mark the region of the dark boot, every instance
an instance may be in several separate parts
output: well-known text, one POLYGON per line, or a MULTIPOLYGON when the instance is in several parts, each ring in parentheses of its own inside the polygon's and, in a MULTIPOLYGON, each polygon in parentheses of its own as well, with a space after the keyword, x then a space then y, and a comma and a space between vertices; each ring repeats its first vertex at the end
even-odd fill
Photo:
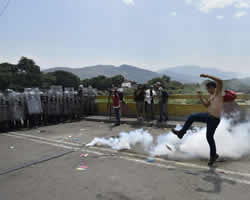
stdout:
POLYGON ((182 139, 185 134, 185 132, 181 131, 182 130, 178 131, 174 129, 172 129, 172 132, 176 135, 178 135, 176 136, 180 139, 182 139))
POLYGON ((208 166, 212 166, 219 157, 218 153, 217 155, 216 153, 215 157, 211 157, 208 163, 208 166))

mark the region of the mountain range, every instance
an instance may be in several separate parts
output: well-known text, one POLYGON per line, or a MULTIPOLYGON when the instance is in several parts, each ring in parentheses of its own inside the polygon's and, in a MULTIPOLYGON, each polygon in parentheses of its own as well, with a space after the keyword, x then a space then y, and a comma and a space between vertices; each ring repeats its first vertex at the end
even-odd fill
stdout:
POLYGON ((248 93, 249 95, 250 91, 250 76, 249 78, 235 79, 228 80, 224 81, 224 88, 226 89, 230 89, 234 91, 246 93, 248 93))
POLYGON ((45 72, 52 72, 60 70, 70 72, 76 75, 82 79, 92 78, 101 75, 103 75, 107 77, 111 77, 117 75, 122 75, 128 80, 135 81, 139 83, 144 83, 152 79, 153 78, 161 76, 159 73, 148 70, 143 69, 133 66, 124 64, 118 67, 111 65, 99 65, 87 67, 79 68, 58 67, 49 69, 44 71, 45 72))
POLYGON ((46 73, 61 70, 73 73, 82 79, 92 78, 97 76, 102 75, 109 77, 117 75, 123 75, 127 80, 131 80, 135 81, 139 83, 144 83, 152 79, 152 78, 159 77, 165 74, 165 75, 169 76, 173 80, 179 81, 183 83, 198 83, 204 80, 199 78, 199 75, 203 73, 207 74, 211 74, 219 77, 225 80, 238 78, 241 77, 241 74, 236 72, 231 72, 221 71, 217 69, 213 68, 205 68, 198 66, 192 66, 188 65, 184 66, 180 66, 169 68, 155 72, 153 71, 147 70, 133 66, 124 64, 120 66, 108 65, 99 65, 87 67, 80 68, 58 67, 48 69, 43 71, 46 73))
POLYGON ((171 79, 179 81, 183 83, 197 82, 201 82, 205 79, 199 78, 200 74, 208 74, 216 76, 221 78, 225 80, 237 78, 239 78, 243 76, 239 73, 235 72, 228 72, 219 70, 215 68, 204 67, 188 65, 184 65, 186 66, 180 66, 169 68, 163 70, 159 70, 158 73, 163 74, 165 74, 171 77, 171 79))

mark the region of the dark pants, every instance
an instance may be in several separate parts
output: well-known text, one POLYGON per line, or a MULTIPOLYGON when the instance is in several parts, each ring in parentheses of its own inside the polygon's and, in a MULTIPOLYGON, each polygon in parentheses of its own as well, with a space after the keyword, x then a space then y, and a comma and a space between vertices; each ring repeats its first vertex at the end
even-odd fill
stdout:
POLYGON ((136 106, 137 116, 138 120, 140 117, 143 117, 144 111, 144 101, 136 101, 136 106))
POLYGON ((208 143, 210 147, 210 158, 214 158, 216 155, 216 146, 215 142, 214 137, 215 132, 220 122, 220 119, 210 115, 211 114, 205 113, 196 113, 198 114, 193 114, 189 116, 183 127, 181 131, 184 133, 190 128, 193 122, 200 122, 207 123, 207 131, 206 136, 208 143))
POLYGON ((150 104, 149 105, 146 101, 145 104, 145 113, 147 117, 147 119, 149 119, 149 115, 151 115, 151 118, 153 121, 154 117, 154 102, 153 102, 150 104))
POLYGON ((118 124, 120 124, 120 108, 114 108, 116 119, 118 124))
POLYGON ((168 119, 168 106, 167 102, 159 102, 159 107, 160 121, 163 121, 163 116, 164 118, 164 120, 167 121, 168 119))

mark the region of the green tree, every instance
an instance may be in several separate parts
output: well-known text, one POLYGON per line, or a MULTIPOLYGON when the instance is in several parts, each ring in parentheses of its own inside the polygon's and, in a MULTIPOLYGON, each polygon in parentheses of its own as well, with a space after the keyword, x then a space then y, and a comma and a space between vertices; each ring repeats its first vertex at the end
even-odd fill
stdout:
POLYGON ((24 87, 40 87, 42 83, 41 81, 42 75, 40 68, 33 60, 22 56, 17 65, 17 73, 14 84, 18 84, 24 87))
POLYGON ((8 75, 1 73, 0 74, 0 90, 4 90, 8 88, 10 85, 10 80, 8 75))
POLYGON ((112 82, 113 85, 120 86, 125 80, 125 78, 121 75, 117 75, 111 78, 112 82))
POLYGON ((83 79, 85 80, 81 80, 81 84, 85 87, 88 87, 90 84, 90 80, 92 79, 83 79))
POLYGON ((42 76, 42 88, 47 89, 52 85, 56 85, 56 76, 52 74, 48 73, 43 73, 42 76))
POLYGON ((36 73, 36 74, 40 73, 40 67, 36 65, 36 63, 31 59, 25 57, 21 57, 21 58, 18 63, 17 66, 17 67, 19 71, 19 72, 28 73, 26 74, 31 73, 29 74, 36 73))
POLYGON ((165 75, 162 76, 162 81, 163 81, 167 83, 168 83, 172 80, 171 79, 169 76, 165 75))
POLYGON ((45 76, 50 77, 50 81, 51 79, 53 84, 53 77, 55 77, 55 85, 62 85, 64 87, 75 87, 73 88, 77 89, 80 83, 80 78, 79 80, 78 76, 74 75, 74 74, 69 72, 63 71, 59 70, 61 71, 57 71, 49 73, 45 76))
POLYGON ((96 88, 100 90, 105 90, 109 88, 109 86, 110 88, 112 84, 110 80, 108 80, 110 79, 104 76, 99 76, 97 77, 92 78, 90 82, 92 87, 96 88))
POLYGON ((86 79, 81 81, 81 82, 85 87, 90 86, 99 90, 106 90, 112 87, 112 85, 120 86, 124 81, 126 79, 123 76, 119 75, 112 77, 108 78, 102 75, 96 77, 94 77, 90 79, 86 79))
POLYGON ((148 81, 147 85, 149 86, 152 85, 157 84, 155 83, 160 82, 162 86, 163 85, 167 90, 179 90, 184 88, 184 86, 181 82, 175 81, 171 81, 171 78, 165 75, 161 77, 158 77, 151 79, 153 80, 148 81))
POLYGON ((172 90, 177 90, 185 88, 183 87, 185 86, 181 83, 177 81, 172 81, 170 82, 166 85, 166 87, 167 89, 172 90))
POLYGON ((16 71, 16 65, 15 65, 8 63, 3 63, 1 64, 0 65, 0 90, 4 90, 11 87, 12 82, 14 78, 16 71))
POLYGON ((162 81, 161 77, 155 77, 157 78, 153 78, 153 79, 148 81, 147 84, 147 85, 151 86, 149 85, 153 85, 157 83, 158 82, 162 83, 162 81))

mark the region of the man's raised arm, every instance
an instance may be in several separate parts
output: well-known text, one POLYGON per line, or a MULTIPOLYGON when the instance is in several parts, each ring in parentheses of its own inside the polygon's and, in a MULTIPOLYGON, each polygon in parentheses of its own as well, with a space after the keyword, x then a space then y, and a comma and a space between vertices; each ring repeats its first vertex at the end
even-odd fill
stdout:
POLYGON ((214 76, 212 76, 205 74, 201 74, 200 77, 207 78, 214 80, 217 84, 217 88, 216 91, 217 89, 217 94, 222 92, 223 86, 223 80, 214 76))

